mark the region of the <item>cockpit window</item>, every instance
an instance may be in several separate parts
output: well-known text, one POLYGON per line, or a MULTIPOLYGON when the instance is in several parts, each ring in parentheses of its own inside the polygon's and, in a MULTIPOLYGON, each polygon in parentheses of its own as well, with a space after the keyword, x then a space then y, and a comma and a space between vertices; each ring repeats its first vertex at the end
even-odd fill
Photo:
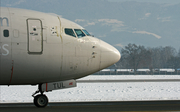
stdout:
POLYGON ((76 37, 76 36, 73 30, 71 29, 66 28, 65 31, 66 34, 71 36, 76 37))
POLYGON ((83 31, 87 36, 91 36, 84 28, 83 31))
POLYGON ((80 38, 86 36, 81 30, 82 29, 74 29, 74 30, 76 33, 79 39, 80 38))

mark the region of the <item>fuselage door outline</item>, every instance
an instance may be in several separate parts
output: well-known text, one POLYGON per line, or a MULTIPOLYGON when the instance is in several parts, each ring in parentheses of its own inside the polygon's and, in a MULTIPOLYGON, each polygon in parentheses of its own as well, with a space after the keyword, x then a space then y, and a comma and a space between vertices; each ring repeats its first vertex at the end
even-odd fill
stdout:
POLYGON ((27 35, 28 39, 27 39, 28 41, 26 42, 28 42, 27 46, 28 54, 42 54, 43 52, 43 32, 42 21, 39 19, 30 18, 28 19, 27 20, 27 35))

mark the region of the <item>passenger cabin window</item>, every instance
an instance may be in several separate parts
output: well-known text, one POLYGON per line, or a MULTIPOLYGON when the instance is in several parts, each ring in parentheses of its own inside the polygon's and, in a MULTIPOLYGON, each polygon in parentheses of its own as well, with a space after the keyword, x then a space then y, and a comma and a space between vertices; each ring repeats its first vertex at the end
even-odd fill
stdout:
POLYGON ((9 30, 5 30, 3 31, 4 37, 9 37, 9 30))
POLYGON ((86 36, 81 30, 82 29, 74 29, 74 30, 76 33, 79 39, 80 38, 86 36))
POLYGON ((73 30, 71 29, 66 28, 65 31, 66 34, 71 36, 76 37, 76 36, 73 30))
POLYGON ((83 31, 87 36, 91 36, 84 28, 83 31))

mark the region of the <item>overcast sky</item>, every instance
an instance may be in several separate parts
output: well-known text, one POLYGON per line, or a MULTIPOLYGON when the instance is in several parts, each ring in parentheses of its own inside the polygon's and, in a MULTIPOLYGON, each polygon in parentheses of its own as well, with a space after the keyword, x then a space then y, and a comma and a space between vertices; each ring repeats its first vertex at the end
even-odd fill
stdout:
POLYGON ((131 1, 144 2, 148 2, 161 3, 166 3, 175 4, 180 3, 180 0, 108 0, 111 1, 117 1, 121 2, 124 1, 122 2, 127 1, 131 1))

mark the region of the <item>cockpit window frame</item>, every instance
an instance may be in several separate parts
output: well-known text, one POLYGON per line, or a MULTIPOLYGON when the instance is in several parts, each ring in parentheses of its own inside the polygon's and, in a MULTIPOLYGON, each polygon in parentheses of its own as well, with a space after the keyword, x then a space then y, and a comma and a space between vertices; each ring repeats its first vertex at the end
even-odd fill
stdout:
POLYGON ((77 38, 76 32, 75 32, 73 28, 64 28, 64 33, 69 36, 76 38, 77 38), (73 35, 69 35, 71 34, 66 33, 66 29, 73 30, 71 31, 75 34, 73 35))
POLYGON ((82 30, 86 36, 91 36, 91 35, 86 29, 82 29, 82 30))
POLYGON ((74 28, 64 28, 64 33, 69 36, 76 38, 81 38, 87 36, 91 36, 91 35, 86 29, 74 28), (74 35, 66 33, 66 29, 71 30, 72 30, 72 31, 74 35), (82 35, 83 36, 79 36, 79 34, 75 31, 81 31, 82 35))
POLYGON ((78 38, 80 38, 87 36, 82 30, 82 29, 75 28, 74 31, 78 38), (85 34, 81 36, 83 37, 81 37, 77 34, 76 30, 78 30, 82 32, 82 34, 85 34))

